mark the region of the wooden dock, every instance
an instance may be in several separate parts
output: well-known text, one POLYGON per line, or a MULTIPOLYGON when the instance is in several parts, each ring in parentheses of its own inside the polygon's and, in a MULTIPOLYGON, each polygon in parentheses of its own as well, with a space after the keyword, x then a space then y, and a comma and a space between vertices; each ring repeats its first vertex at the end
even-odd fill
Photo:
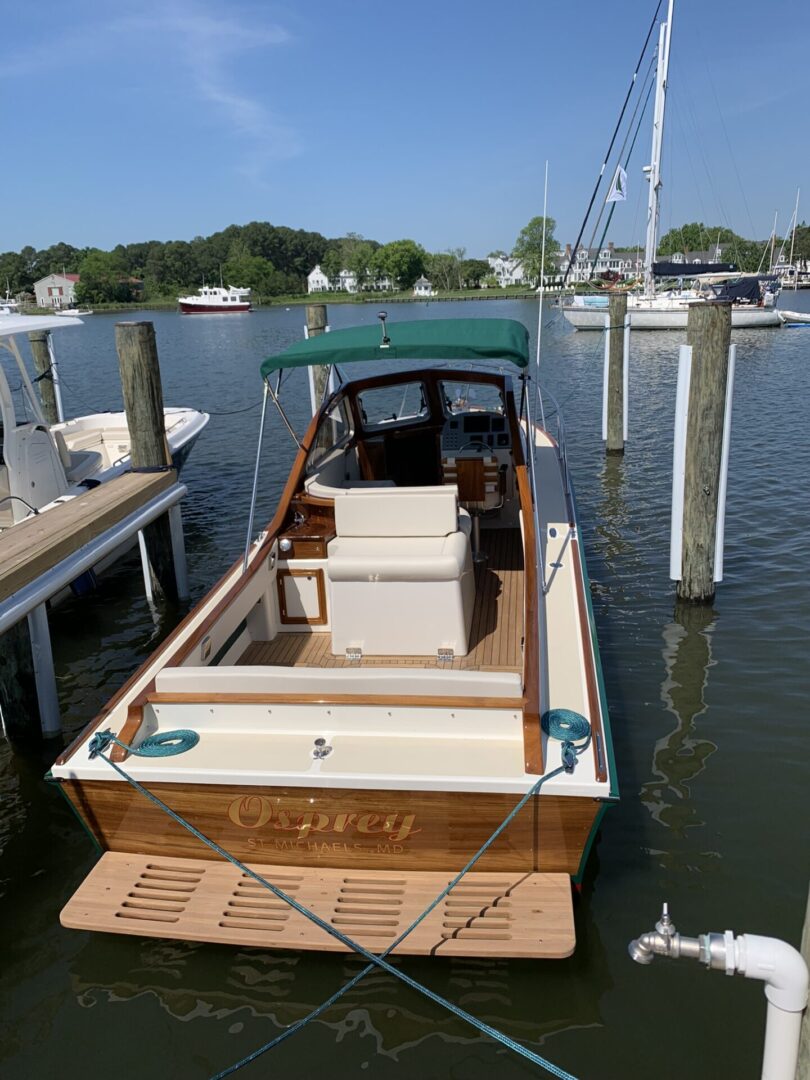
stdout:
POLYGON ((152 567, 142 533, 163 515, 171 551, 167 555, 180 597, 189 595, 179 503, 187 490, 178 482, 176 469, 162 471, 128 472, 72 497, 64 497, 58 504, 9 528, 0 535, 0 687, 9 737, 27 739, 34 736, 32 724, 38 713, 40 733, 46 737, 57 736, 62 729, 48 622, 48 603, 88 572, 121 554, 139 537, 145 588, 150 601, 152 596, 152 567))
POLYGON ((0 603, 29 584, 136 511, 177 482, 176 471, 170 470, 159 473, 126 473, 46 511, 30 518, 0 533, 0 603))

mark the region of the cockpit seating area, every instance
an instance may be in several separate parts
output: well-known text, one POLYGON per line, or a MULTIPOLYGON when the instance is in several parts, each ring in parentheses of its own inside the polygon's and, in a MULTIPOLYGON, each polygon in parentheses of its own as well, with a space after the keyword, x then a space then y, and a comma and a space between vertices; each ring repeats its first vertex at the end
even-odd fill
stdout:
POLYGON ((351 490, 335 501, 336 538, 328 545, 328 571, 333 655, 345 655, 347 650, 360 650, 362 654, 414 656, 449 650, 455 655, 467 655, 475 598, 475 586, 468 530, 459 527, 458 495, 456 486, 438 487, 351 490))

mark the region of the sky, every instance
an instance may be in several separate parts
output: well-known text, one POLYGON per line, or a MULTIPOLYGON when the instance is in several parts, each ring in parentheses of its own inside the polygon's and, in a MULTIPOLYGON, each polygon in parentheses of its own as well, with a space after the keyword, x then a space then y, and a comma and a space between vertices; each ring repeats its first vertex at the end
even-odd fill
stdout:
MULTIPOLYGON (((118 243, 191 238, 257 219, 337 237, 352 231, 383 243, 408 236, 432 251, 463 247, 470 258, 512 248, 520 228, 542 211, 545 161, 549 163, 548 212, 556 221, 560 243, 575 240, 655 8, 656 0, 485 0, 308 0, 307 4, 200 0, 141 0, 129 5, 76 0, 69 6, 45 0, 37 5, 6 5, 0 26, 0 99, 3 103, 0 178, 0 252, 61 242, 110 249, 118 243)), ((776 210, 783 231, 793 211, 797 187, 804 187, 810 221, 810 143, 806 113, 810 4, 802 0, 676 0, 663 171, 662 231, 689 220, 728 225, 744 236, 768 237, 776 210)), ((648 161, 651 135, 648 112, 627 176, 628 200, 617 207, 608 238, 619 244, 643 243, 647 194, 640 167, 648 161)))

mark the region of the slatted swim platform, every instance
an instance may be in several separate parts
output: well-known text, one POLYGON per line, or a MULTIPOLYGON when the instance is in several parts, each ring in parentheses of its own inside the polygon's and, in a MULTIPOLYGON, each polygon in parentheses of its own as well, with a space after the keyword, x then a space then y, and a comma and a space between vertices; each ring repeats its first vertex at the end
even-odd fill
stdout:
POLYGON ((467 655, 454 658, 450 663, 438 663, 435 655, 401 657, 393 655, 365 656, 359 661, 347 661, 344 656, 334 656, 331 651, 331 636, 328 632, 312 633, 279 633, 270 641, 255 641, 249 645, 239 660, 239 664, 322 668, 382 666, 440 667, 444 670, 490 670, 522 672, 524 578, 520 532, 516 529, 482 530, 482 546, 488 560, 476 567, 476 595, 470 635, 470 649, 467 655))
MULTIPOLYGON (((349 952, 345 946, 229 862, 168 858, 107 851, 60 914, 62 925, 68 928, 266 948, 349 952)), ((393 952, 397 954, 482 957, 565 958, 574 952, 575 938, 570 877, 563 873, 469 873, 393 952)), ((371 871, 250 864, 250 868, 344 934, 373 953, 382 953, 452 880, 452 874, 420 871, 371 871)))

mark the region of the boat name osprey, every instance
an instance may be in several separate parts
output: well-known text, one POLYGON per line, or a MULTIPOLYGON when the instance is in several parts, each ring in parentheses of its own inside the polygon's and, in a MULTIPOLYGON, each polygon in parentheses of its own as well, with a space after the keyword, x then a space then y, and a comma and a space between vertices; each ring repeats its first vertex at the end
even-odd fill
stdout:
POLYGON ((353 832, 366 835, 378 834, 387 836, 391 842, 400 842, 423 830, 415 827, 416 814, 395 811, 384 813, 362 813, 352 812, 326 813, 315 810, 302 811, 274 808, 275 800, 266 796, 248 795, 233 799, 228 808, 228 817, 238 827, 252 830, 263 828, 288 832, 297 832, 301 839, 315 833, 342 833, 353 832))

